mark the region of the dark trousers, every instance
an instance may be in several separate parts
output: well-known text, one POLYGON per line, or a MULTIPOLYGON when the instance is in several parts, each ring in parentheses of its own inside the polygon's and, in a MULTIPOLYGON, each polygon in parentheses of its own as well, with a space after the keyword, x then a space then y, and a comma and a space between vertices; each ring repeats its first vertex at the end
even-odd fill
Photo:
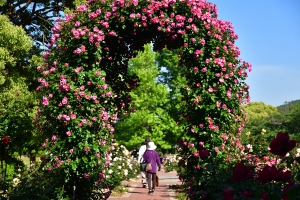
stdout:
POLYGON ((149 190, 155 190, 156 182, 156 173, 153 173, 147 172, 147 178, 148 186, 149 190))

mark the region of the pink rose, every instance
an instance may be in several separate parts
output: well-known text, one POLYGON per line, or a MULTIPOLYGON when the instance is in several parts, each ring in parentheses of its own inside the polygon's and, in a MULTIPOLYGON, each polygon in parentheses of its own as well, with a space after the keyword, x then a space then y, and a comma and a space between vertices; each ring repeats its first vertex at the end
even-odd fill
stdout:
POLYGON ((66 134, 67 136, 71 136, 71 132, 69 131, 67 131, 66 134))

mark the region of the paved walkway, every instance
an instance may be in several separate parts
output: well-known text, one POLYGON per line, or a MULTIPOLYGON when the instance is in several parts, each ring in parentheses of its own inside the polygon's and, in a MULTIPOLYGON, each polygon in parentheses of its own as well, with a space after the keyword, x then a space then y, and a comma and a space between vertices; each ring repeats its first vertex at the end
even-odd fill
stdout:
POLYGON ((117 199, 123 200, 127 199, 128 200, 176 200, 176 195, 174 190, 170 189, 169 190, 169 185, 180 185, 181 183, 178 178, 177 173, 174 171, 166 173, 167 172, 159 171, 157 174, 159 178, 159 186, 156 187, 155 192, 152 196, 148 194, 148 189, 142 187, 141 180, 137 179, 138 180, 132 180, 128 182, 124 182, 124 184, 128 184, 130 185, 129 190, 129 192, 125 193, 120 197, 111 197, 107 200, 119 200, 117 199))

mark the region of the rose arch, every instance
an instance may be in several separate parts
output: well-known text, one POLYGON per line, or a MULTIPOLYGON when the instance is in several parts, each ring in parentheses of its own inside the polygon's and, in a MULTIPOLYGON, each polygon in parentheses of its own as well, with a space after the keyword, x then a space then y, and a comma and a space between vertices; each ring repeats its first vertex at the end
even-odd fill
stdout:
POLYGON ((247 70, 251 71, 251 65, 239 59, 240 51, 235 45, 236 35, 231 24, 218 19, 216 6, 203 0, 166 0, 162 1, 114 0, 91 0, 81 5, 71 14, 66 14, 65 20, 59 20, 54 27, 49 48, 45 55, 44 65, 37 67, 41 74, 39 90, 41 95, 36 124, 45 137, 45 141, 42 145, 47 153, 40 168, 46 172, 43 179, 49 180, 43 187, 52 191, 52 195, 80 199, 89 199, 106 198, 110 194, 101 190, 110 188, 105 178, 107 174, 106 169, 110 162, 110 152, 113 147, 114 125, 119 115, 126 113, 130 108, 130 97, 128 93, 139 84, 138 77, 128 74, 128 60, 136 56, 136 52, 143 49, 144 44, 152 42, 155 51, 159 51, 165 47, 169 49, 177 49, 181 74, 186 77, 188 84, 182 90, 181 119, 178 123, 185 129, 185 135, 178 139, 180 159, 180 178, 189 189, 186 193, 193 199, 199 199, 204 193, 206 181, 213 172, 214 166, 232 158, 219 153, 226 150, 226 141, 230 139, 238 144, 237 148, 243 148, 234 136, 239 134, 243 125, 244 115, 240 106, 249 100, 248 87, 244 81, 247 76, 247 70))

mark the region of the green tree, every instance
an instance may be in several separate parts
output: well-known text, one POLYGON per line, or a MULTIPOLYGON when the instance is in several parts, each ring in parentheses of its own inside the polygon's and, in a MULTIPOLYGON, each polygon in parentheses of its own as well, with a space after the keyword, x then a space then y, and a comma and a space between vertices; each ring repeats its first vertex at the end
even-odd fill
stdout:
POLYGON ((267 129, 268 126, 270 128, 266 134, 275 135, 275 134, 278 130, 276 129, 280 128, 278 126, 280 122, 278 118, 280 114, 275 106, 267 105, 265 103, 261 102, 251 102, 248 104, 243 106, 244 112, 248 113, 247 120, 245 123, 245 126, 243 130, 243 133, 249 132, 253 135, 260 135, 262 129, 267 129))
POLYGON ((9 20, 5 15, 0 15, 0 92, 0 140, 1 138, 0 146, 0 156, 2 171, 5 177, 6 168, 2 165, 4 161, 6 163, 17 161, 12 155, 16 152, 23 154, 30 149, 37 149, 37 145, 32 142, 33 136, 38 135, 33 124, 33 118, 35 110, 36 99, 34 93, 29 91, 25 78, 18 73, 22 68, 21 61, 26 57, 28 52, 32 46, 32 42, 31 39, 21 27, 12 25, 9 20))
POLYGON ((51 29, 55 23, 56 18, 62 17, 64 16, 63 12, 65 8, 74 8, 73 2, 74 1, 70 0, 63 1, 57 0, 35 1, 27 0, 9 0, 2 3, 2 7, 0 4, 0 14, 7 15, 12 24, 17 26, 21 26, 32 38, 35 42, 35 46, 44 46, 50 44, 51 29))
POLYGON ((296 103, 291 105, 290 108, 290 112, 284 115, 285 124, 287 129, 288 133, 293 134, 300 134, 300 102, 298 102, 296 103))
POLYGON ((9 75, 9 72, 13 70, 14 67, 17 67, 18 69, 22 69, 19 63, 20 60, 26 57, 27 53, 30 49, 32 47, 32 43, 31 39, 21 27, 12 25, 9 20, 7 16, 3 15, 0 15, 0 86, 5 82, 5 76, 9 75))
POLYGON ((129 61, 129 72, 138 76, 140 80, 138 88, 133 89, 130 93, 132 100, 132 110, 133 112, 119 118, 116 128, 116 139, 121 143, 125 144, 129 149, 138 148, 144 140, 146 136, 150 136, 152 141, 154 141, 162 150, 171 149, 174 145, 179 132, 178 126, 168 113, 165 106, 169 103, 168 96, 169 92, 167 87, 157 81, 157 78, 159 74, 159 70, 156 64, 156 53, 153 52, 150 44, 144 46, 144 51, 139 53, 137 57, 129 61))
POLYGON ((179 65, 178 67, 178 63, 180 59, 178 56, 179 50, 169 50, 165 47, 163 50, 157 53, 157 55, 156 59, 160 70, 159 81, 168 87, 169 92, 168 95, 168 99, 170 99, 166 105, 166 109, 169 114, 171 115, 174 120, 178 121, 180 117, 180 109, 181 103, 183 96, 180 90, 186 86, 187 82, 186 78, 182 74, 182 69, 179 65))

